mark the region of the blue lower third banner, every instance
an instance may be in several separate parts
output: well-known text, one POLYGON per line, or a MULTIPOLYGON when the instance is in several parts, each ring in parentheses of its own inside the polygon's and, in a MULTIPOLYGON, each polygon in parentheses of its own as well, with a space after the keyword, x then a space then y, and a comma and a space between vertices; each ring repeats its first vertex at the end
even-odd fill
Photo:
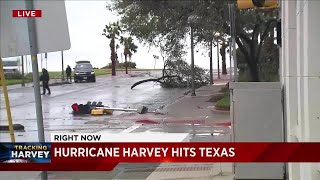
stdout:
POLYGON ((50 163, 51 161, 51 144, 49 143, 0 143, 0 163, 50 163))

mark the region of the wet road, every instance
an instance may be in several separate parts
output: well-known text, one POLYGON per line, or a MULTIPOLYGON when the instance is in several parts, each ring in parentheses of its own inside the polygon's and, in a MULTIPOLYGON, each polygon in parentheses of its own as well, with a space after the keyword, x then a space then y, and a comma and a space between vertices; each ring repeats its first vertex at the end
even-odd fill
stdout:
MULTIPOLYGON (((133 77, 120 75, 116 77, 104 76, 97 78, 97 83, 87 83, 71 84, 51 87, 52 91, 52 95, 42 97, 43 105, 44 121, 46 140, 49 141, 50 137, 50 132, 102 132, 104 131, 116 133, 123 132, 138 123, 134 119, 136 116, 131 117, 129 113, 120 114, 116 112, 115 116, 74 116, 70 114, 72 110, 70 106, 74 103, 85 103, 88 101, 101 101, 106 105, 114 107, 133 108, 143 105, 148 107, 151 111, 165 105, 172 103, 178 98, 182 96, 188 89, 163 89, 157 84, 151 82, 140 85, 132 90, 130 88, 133 83, 140 80, 150 78, 147 76, 133 77)), ((131 131, 131 133, 146 132, 186 133, 191 133, 190 142, 229 142, 231 138, 230 127, 215 127, 209 126, 199 123, 177 123, 171 124, 161 123, 157 124, 149 123, 144 123, 131 131)), ((32 87, 23 88, 11 89, 9 92, 13 120, 15 124, 21 124, 25 126, 25 132, 15 132, 16 142, 37 141, 37 127, 33 91, 32 87)), ((122 163, 109 173, 104 172, 99 174, 95 173, 88 176, 96 176, 118 178, 126 177, 126 170, 137 169, 155 168, 159 166, 167 167, 186 165, 177 163, 173 164, 142 163, 130 164, 122 163)), ((1 98, 1 125, 7 125, 7 122, 3 98, 1 98)), ((58 172, 49 173, 49 177, 63 177, 74 176, 78 173, 68 175, 58 172)), ((10 142, 9 132, 2 132, 0 135, 0 141, 5 142, 10 142)), ((148 177, 152 172, 149 172, 144 176, 148 177)), ((153 74, 153 76, 158 76, 158 74, 153 74)), ((195 166, 193 163, 189 166, 195 166)))
MULTIPOLYGON (((128 113, 118 112, 111 116, 75 116, 71 114, 72 110, 70 106, 74 103, 85 103, 88 101, 101 101, 105 105, 113 107, 130 108, 136 108, 143 105, 148 107, 150 112, 162 106, 171 104, 184 94, 189 89, 165 89, 152 82, 142 84, 136 87, 132 91, 130 88, 133 83, 151 77, 146 73, 139 72, 140 76, 131 77, 127 75, 121 74, 115 77, 107 76, 99 76, 96 83, 76 83, 51 87, 52 95, 42 96, 43 111, 46 140, 50 140, 50 132, 91 132, 106 131, 114 133, 122 132, 137 123, 135 118, 145 119, 149 116, 140 115, 135 113, 128 113)), ((25 128, 25 132, 15 132, 16 140, 21 142, 26 141, 37 141, 37 124, 33 91, 33 87, 10 89, 9 94, 11 106, 11 110, 14 124, 22 124, 25 128)), ((145 124, 132 132, 156 132, 179 133, 188 133, 195 134, 190 141, 230 141, 230 127, 222 127, 216 128, 202 124, 194 125, 178 123, 174 124, 153 124, 143 123, 145 124)), ((3 98, 1 98, 1 125, 8 125, 3 98)), ((0 141, 10 141, 9 132, 0 132, 0 141)), ((157 77, 160 76, 161 70, 156 72, 152 72, 151 76, 157 77)), ((156 118, 162 118, 160 115, 156 118)))
MULTIPOLYGON (((71 105, 74 103, 85 103, 88 101, 101 101, 105 105, 112 107, 131 108, 136 108, 143 105, 148 107, 152 111, 160 107, 171 103, 181 96, 182 96, 186 89, 165 89, 152 82, 142 84, 136 87, 132 91, 130 88, 133 83, 143 79, 150 78, 150 74, 145 72, 136 72, 137 76, 133 77, 119 73, 119 75, 115 77, 107 76, 99 76, 96 83, 76 83, 50 87, 53 94, 42 96, 43 111, 45 130, 55 131, 68 130, 83 130, 96 128, 97 130, 107 128, 106 125, 103 125, 89 122, 92 121, 105 120, 109 118, 115 118, 115 116, 84 116, 78 117, 71 114, 71 105)), ((14 124, 21 124, 25 126, 26 131, 37 131, 35 105, 34 100, 33 87, 26 87, 24 88, 17 88, 15 89, 9 88, 10 105, 14 124)), ((0 121, 1 125, 6 125, 8 124, 5 111, 3 95, 1 96, 1 112, 0 121)), ((156 71, 151 73, 151 76, 156 77, 160 76, 161 71, 156 71)), ((115 113, 115 115, 119 115, 119 113, 115 113)))

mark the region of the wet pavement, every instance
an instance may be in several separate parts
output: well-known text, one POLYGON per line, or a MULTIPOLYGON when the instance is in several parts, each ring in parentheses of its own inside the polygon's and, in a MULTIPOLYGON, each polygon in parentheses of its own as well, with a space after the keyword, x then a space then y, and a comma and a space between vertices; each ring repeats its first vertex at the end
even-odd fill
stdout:
MULTIPOLYGON (((151 82, 142 84, 131 90, 130 87, 135 82, 149 77, 146 72, 143 76, 135 75, 137 76, 120 75, 115 77, 107 76, 99 76, 96 83, 76 83, 51 87, 52 91, 52 95, 47 95, 42 98, 43 103, 44 121, 46 141, 50 141, 50 132, 96 132, 117 133, 124 132, 128 133, 151 132, 180 133, 189 133, 191 142, 231 142, 231 128, 229 124, 214 124, 220 122, 230 121, 230 116, 226 113, 219 114, 213 113, 207 107, 213 104, 207 101, 211 98, 212 93, 218 92, 221 86, 209 86, 201 88, 197 90, 197 97, 183 96, 188 89, 166 89, 162 88, 157 84, 151 82), (156 115, 152 113, 142 115, 135 113, 115 113, 111 116, 75 116, 71 114, 71 105, 76 102, 79 103, 85 103, 88 101, 101 101, 105 105, 113 107, 134 108, 143 105, 148 107, 151 112, 159 108, 163 115, 156 115)), ((157 179, 166 174, 166 179, 174 179, 178 177, 183 179, 193 175, 195 180, 204 175, 210 179, 218 173, 222 172, 227 173, 231 173, 231 166, 227 165, 221 170, 221 163, 164 163, 160 164, 156 163, 138 163, 132 164, 120 163, 113 171, 107 172, 49 172, 49 179, 148 179, 157 179)), ((33 93, 32 87, 24 88, 11 88, 9 92, 12 113, 14 124, 21 124, 25 126, 25 132, 15 132, 16 142, 27 142, 37 141, 37 126, 33 93)), ((10 142, 9 132, 0 132, 0 141, 5 142, 10 142)), ((1 125, 7 125, 6 114, 3 105, 1 108, 1 125)), ((154 73, 153 71, 152 76, 160 76, 160 72, 154 73)), ((13 174, 9 173, 8 177, 12 177, 13 174)), ((4 104, 3 99, 1 99, 1 104, 4 104)))
MULTIPOLYGON (((88 101, 101 101, 104 105, 112 107, 129 108, 136 108, 142 105, 148 107, 151 112, 160 107, 173 102, 184 93, 187 89, 166 89, 162 88, 157 84, 151 82, 142 84, 131 90, 130 88, 133 83, 151 77, 146 73, 138 73, 133 77, 128 75, 120 74, 116 77, 106 76, 99 76, 96 83, 74 83, 51 87, 52 94, 48 95, 42 96, 43 111, 45 131, 98 131, 102 129, 110 127, 110 123, 102 124, 89 122, 101 121, 105 122, 112 119, 120 119, 125 120, 124 116, 131 115, 132 113, 115 112, 113 116, 73 116, 71 106, 74 103, 85 103, 88 101)), ((37 131, 35 107, 33 91, 33 86, 30 87, 9 89, 9 93, 11 109, 14 124, 22 124, 27 132, 32 134, 37 131)), ((1 108, 0 125, 8 125, 3 98, 1 98, 1 108)), ((160 76, 161 71, 156 71, 151 73, 152 76, 160 76)), ((0 140, 5 141, 5 133, 1 133, 0 140)), ((21 137, 22 132, 16 134, 21 137)), ((118 125, 117 129, 122 129, 118 125)))

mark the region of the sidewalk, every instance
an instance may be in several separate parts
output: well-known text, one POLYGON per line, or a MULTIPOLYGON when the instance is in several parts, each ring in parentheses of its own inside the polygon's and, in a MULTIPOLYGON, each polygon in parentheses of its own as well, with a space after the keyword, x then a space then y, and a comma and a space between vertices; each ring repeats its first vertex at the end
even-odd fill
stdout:
MULTIPOLYGON (((222 122, 230 122, 230 117, 229 113, 221 113, 213 112, 208 108, 214 104, 208 101, 212 96, 219 92, 220 88, 224 86, 228 81, 222 80, 214 84, 203 87, 196 90, 196 97, 191 97, 190 95, 186 95, 180 98, 173 103, 165 107, 160 111, 166 115, 147 114, 141 115, 135 115, 128 117, 126 117, 128 121, 132 122, 141 123, 135 128, 127 132, 131 133, 135 133, 148 131, 151 132, 183 133, 187 132, 193 134, 191 142, 227 142, 231 141, 230 131, 230 127, 221 127, 215 126, 215 123, 222 122), (226 131, 225 134, 215 135, 206 135, 213 129, 217 129, 218 132, 226 131)), ((90 176, 83 173, 77 174, 69 172, 62 173, 52 177, 56 178, 73 179, 130 179, 139 179, 156 180, 160 179, 164 180, 183 179, 189 179, 196 180, 200 179, 221 180, 232 180, 234 176, 232 170, 232 163, 163 163, 159 164, 153 163, 146 163, 130 164, 122 163, 116 167, 112 172, 90 173, 90 176)), ((105 132, 104 130, 99 132, 105 132)), ((212 133, 216 134, 220 133, 212 133)))
MULTIPOLYGON (((173 103, 165 107, 161 112, 167 114, 161 117, 166 119, 168 124, 163 130, 163 132, 171 132, 164 129, 171 127, 176 132, 181 131, 187 127, 183 127, 194 123, 198 123, 197 127, 202 125, 215 127, 214 123, 225 122, 230 122, 230 117, 229 113, 221 113, 212 111, 208 108, 214 104, 208 101, 212 96, 219 92, 220 88, 224 86, 228 81, 222 80, 216 85, 210 85, 202 87, 196 90, 196 96, 194 97, 187 95, 179 99, 173 103)), ((183 179, 191 179, 195 180, 199 179, 224 180, 232 180, 234 176, 232 170, 232 163, 162 163, 157 167, 153 167, 149 165, 139 168, 130 168, 130 166, 123 169, 118 167, 113 171, 106 174, 114 174, 115 171, 120 172, 112 179, 139 179, 156 180, 160 179, 164 180, 183 179)), ((213 139, 200 137, 204 135, 200 134, 198 138, 193 138, 192 142, 209 142, 213 139)), ((160 119, 159 116, 151 115, 144 115, 145 119, 153 120, 160 119)), ((231 141, 231 137, 228 133, 225 137, 219 140, 226 142, 231 141)), ((133 131, 134 132, 139 132, 139 128, 133 131)))

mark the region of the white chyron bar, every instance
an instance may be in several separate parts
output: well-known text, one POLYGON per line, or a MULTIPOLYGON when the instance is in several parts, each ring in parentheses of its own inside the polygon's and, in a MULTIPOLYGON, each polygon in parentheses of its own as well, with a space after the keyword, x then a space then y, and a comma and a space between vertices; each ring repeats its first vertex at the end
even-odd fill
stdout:
POLYGON ((188 142, 190 141, 190 137, 188 133, 154 133, 145 132, 141 133, 117 133, 119 134, 111 133, 52 133, 51 136, 51 142, 188 142))

